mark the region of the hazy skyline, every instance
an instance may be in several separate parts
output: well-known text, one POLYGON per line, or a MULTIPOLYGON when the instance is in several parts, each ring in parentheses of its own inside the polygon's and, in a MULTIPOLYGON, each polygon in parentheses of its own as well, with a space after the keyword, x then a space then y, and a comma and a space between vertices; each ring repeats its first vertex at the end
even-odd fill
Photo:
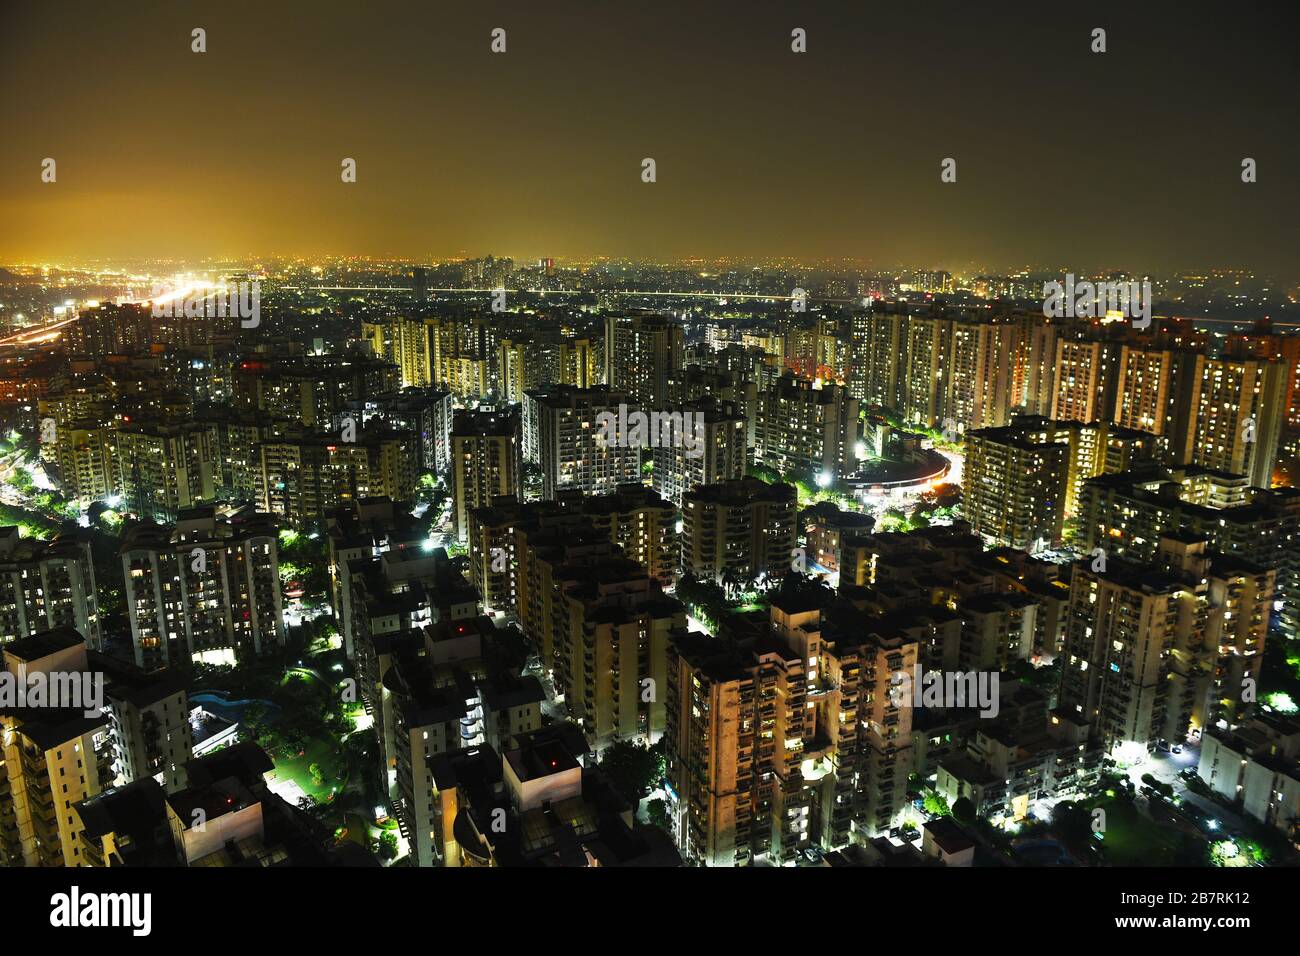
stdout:
POLYGON ((1300 144, 1292 103, 1299 73, 1289 10, 1220 4, 1094 4, 1014 11, 951 2, 895 8, 765 3, 641 6, 477 4, 454 10, 392 2, 275 5, 235 2, 216 8, 147 3, 120 8, 18 3, 0 11, 0 262, 66 258, 368 255, 437 258, 487 253, 562 258, 854 258, 878 264, 1152 270, 1243 267, 1294 278, 1300 144), (1239 165, 1247 155, 1258 162, 1259 182, 1242 184, 1239 165), (1108 53, 1089 51, 1094 26, 1107 29, 1108 53), (957 159, 957 183, 940 183, 942 158, 957 159), (807 30, 808 53, 791 53, 790 30, 807 30), (507 53, 489 52, 492 28, 507 30, 507 53), (357 159, 357 183, 340 182, 342 158, 357 159), (207 30, 207 53, 191 53, 192 28, 207 30), (656 159, 657 183, 640 181, 642 158, 656 159), (57 183, 39 178, 45 156, 58 161, 57 183))

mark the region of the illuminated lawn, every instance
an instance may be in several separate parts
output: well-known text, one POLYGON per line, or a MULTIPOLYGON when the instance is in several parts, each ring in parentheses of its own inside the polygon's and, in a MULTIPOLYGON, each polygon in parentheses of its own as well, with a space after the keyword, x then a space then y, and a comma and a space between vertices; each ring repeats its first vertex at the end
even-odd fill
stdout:
POLYGON ((1113 866, 1171 866, 1188 864, 1188 841, 1195 841, 1203 846, 1204 842, 1169 823, 1158 823, 1144 816, 1133 802, 1109 797, 1095 805, 1105 811, 1105 834, 1103 843, 1106 864, 1113 866))
POLYGON ((275 760, 275 769, 278 776, 293 780, 306 793, 324 803, 335 788, 341 789, 346 781, 346 763, 339 748, 334 742, 325 740, 312 740, 303 755, 275 760), (310 768, 312 764, 318 764, 321 772, 321 782, 314 780, 310 768))

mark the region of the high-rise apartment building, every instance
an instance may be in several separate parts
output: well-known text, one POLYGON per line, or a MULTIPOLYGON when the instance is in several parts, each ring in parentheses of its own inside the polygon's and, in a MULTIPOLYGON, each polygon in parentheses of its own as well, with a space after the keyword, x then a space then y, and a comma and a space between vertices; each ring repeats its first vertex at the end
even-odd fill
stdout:
POLYGON ((594 750, 618 739, 656 739, 664 728, 664 694, 668 639, 673 633, 686 630, 686 610, 679 601, 662 593, 659 585, 635 562, 624 558, 581 569, 563 589, 556 607, 556 626, 553 638, 556 661, 556 682, 569 715, 577 722, 594 750))
MULTIPOLYGON (((58 867, 82 865, 80 834, 82 825, 73 805, 99 793, 112 779, 113 749, 107 714, 80 707, 69 700, 56 707, 3 707, 0 712, 0 862, 4 866, 58 867)), ((68 626, 15 640, 3 646, 3 663, 8 679, 27 685, 33 675, 44 674, 50 687, 69 686, 68 679, 91 672, 83 636, 68 626)))
POLYGON ((849 391, 863 404, 893 410, 901 410, 903 386, 907 372, 908 314, 897 307, 887 307, 883 303, 878 307, 854 312, 851 322, 851 348, 854 357, 849 370, 849 391))
POLYGON ((533 446, 543 479, 542 497, 552 499, 564 490, 575 489, 587 494, 611 493, 621 484, 639 481, 642 449, 623 442, 603 440, 600 425, 602 412, 617 417, 622 405, 629 413, 640 408, 628 393, 599 386, 586 389, 558 385, 526 393, 524 405, 528 431, 536 436, 533 446))
POLYGON ((905 372, 901 386, 901 412, 906 422, 928 428, 940 427, 944 416, 949 388, 948 355, 951 344, 952 320, 938 315, 909 315, 907 326, 907 346, 904 354, 905 372))
POLYGON ((755 445, 758 410, 758 387, 754 379, 737 370, 733 371, 696 364, 690 364, 674 372, 669 380, 669 400, 674 405, 682 405, 702 399, 708 399, 733 406, 746 421, 746 445, 751 448, 755 445))
POLYGON ((1300 634, 1300 491, 1290 488, 1262 489, 1249 487, 1245 476, 1216 472, 1197 465, 1156 472, 1144 471, 1100 476, 1084 482, 1080 497, 1080 542, 1088 551, 1102 546, 1108 553, 1141 562, 1154 560, 1160 539, 1171 532, 1186 532, 1205 539, 1211 548, 1277 572, 1276 592, 1282 629, 1288 635, 1300 634))
POLYGON ((362 498, 385 496, 394 500, 411 501, 416 485, 419 439, 415 433, 389 431, 376 426, 364 430, 358 421, 333 433, 305 433, 300 431, 262 442, 258 447, 260 508, 279 517, 285 524, 300 529, 324 524, 332 510, 362 498))
POLYGON ((220 513, 210 506, 183 512, 174 525, 138 527, 128 534, 121 550, 126 605, 137 666, 151 671, 181 660, 199 660, 210 663, 232 663, 261 655, 284 644, 285 637, 278 555, 278 530, 270 516, 245 512, 220 513))
POLYGON ((427 540, 410 511, 386 497, 356 499, 332 513, 327 526, 332 602, 346 655, 350 660, 356 656, 352 570, 354 562, 360 562, 363 567, 369 565, 369 560, 391 550, 422 549, 427 540))
POLYGON ((966 491, 966 514, 976 531, 1003 545, 1027 548, 1037 541, 1052 542, 1061 532, 1064 519, 1077 513, 1082 482, 1097 475, 1122 472, 1141 467, 1156 467, 1163 458, 1166 445, 1160 437, 1106 422, 1055 421, 1035 416, 1014 416, 1010 424, 1002 428, 978 430, 967 434, 966 491), (1066 447, 1064 457, 1057 447, 1066 447))
POLYGON ((435 769, 441 757, 488 747, 500 752, 519 734, 540 730, 543 689, 535 678, 510 678, 482 673, 484 653, 495 639, 495 630, 482 618, 425 628, 421 640, 409 641, 395 652, 383 678, 383 715, 378 721, 389 790, 415 865, 425 867, 445 865, 445 846, 440 837, 444 825, 455 822, 441 820, 435 769))
POLYGON ((744 478, 715 484, 698 486, 683 499, 682 572, 722 584, 750 581, 764 575, 782 575, 791 569, 797 540, 797 502, 794 486, 782 484, 768 484, 756 478, 744 478))
POLYGON ((397 392, 380 395, 361 401, 349 402, 332 423, 332 429, 342 429, 349 421, 363 429, 407 434, 417 438, 415 459, 418 470, 444 476, 450 467, 450 432, 454 411, 451 393, 442 389, 409 387, 397 392))
POLYGON ((605 317, 605 382, 614 390, 627 392, 635 401, 648 408, 662 408, 669 400, 668 377, 683 365, 683 330, 681 324, 671 318, 643 313, 612 313, 605 317))
POLYGON ((1159 739, 1182 740, 1194 729, 1235 726, 1252 707, 1274 593, 1275 572, 1236 557, 1208 552, 1205 542, 1189 534, 1162 537, 1155 560, 1143 565, 1120 558, 1083 559, 1074 567, 1063 657, 1060 705, 1088 722, 1107 748, 1133 743, 1149 750, 1159 739))
POLYGON ((673 831, 684 854, 707 866, 790 862, 809 846, 831 851, 890 830, 905 802, 912 757, 912 702, 894 692, 897 674, 915 672, 919 646, 916 640, 844 603, 832 607, 818 596, 796 593, 775 596, 767 623, 713 639, 693 632, 675 636, 669 646, 666 726, 665 733, 673 831))
POLYGON ((193 758, 193 740, 186 678, 181 671, 149 676, 130 666, 96 657, 94 665, 105 670, 108 682, 105 705, 109 718, 114 750, 113 774, 116 785, 126 784, 145 779, 154 779, 169 793, 185 787, 184 765, 193 758))
POLYGON ((1008 426, 968 432, 964 480, 964 510, 974 532, 1001 544, 1028 550, 1053 543, 1062 536, 1071 467, 1070 430, 1056 428, 1054 423, 1042 422, 1043 428, 1008 426))
POLYGON ((325 429, 351 403, 394 392, 401 387, 401 373, 397 366, 387 360, 367 355, 324 356, 264 357, 259 355, 241 358, 233 367, 231 405, 236 410, 312 429, 325 429))
POLYGON ((1088 337, 1071 336, 1057 338, 1054 377, 1054 395, 1050 417, 1057 420, 1071 420, 1089 422, 1111 419, 1114 409, 1116 380, 1119 373, 1119 346, 1115 343, 1088 337))
POLYGON ((349 626, 361 698, 369 711, 378 714, 384 701, 383 681, 395 653, 412 640, 419 641, 425 627, 446 625, 452 627, 475 620, 481 613, 477 591, 451 563, 444 548, 390 548, 375 556, 354 557, 348 564, 348 579, 351 586, 349 626))
POLYGON ((685 428, 685 440, 659 444, 653 448, 653 485, 656 492, 680 508, 686 495, 696 487, 744 477, 748 469, 748 448, 746 440, 746 421, 733 404, 702 399, 672 407, 673 412, 681 412, 692 425, 685 428))
POLYGON ((1285 401, 1288 373, 1285 363, 1263 360, 1210 358, 1198 355, 1193 375, 1192 416, 1182 460, 1223 471, 1246 475, 1254 486, 1271 488, 1282 424, 1286 416, 1285 401))
POLYGON ((83 635, 89 648, 99 649, 103 641, 90 539, 77 533, 63 533, 50 542, 21 538, 19 527, 0 527, 0 645, 44 631, 70 626, 83 635))
POLYGON ((123 422, 113 433, 112 459, 115 469, 116 487, 122 496, 124 509, 147 519, 159 521, 173 520, 181 510, 212 499, 220 476, 219 451, 215 428, 201 423, 123 422))
POLYGON ((842 476, 853 472, 857 465, 855 452, 860 430, 858 400, 852 397, 845 387, 831 384, 817 388, 814 383, 788 373, 760 394, 755 461, 780 473, 806 472, 812 475, 842 476))
POLYGON ((425 322, 421 319, 402 316, 389 316, 375 321, 363 321, 361 325, 361 338, 369 344, 374 355, 390 362, 398 368, 402 387, 427 386, 433 381, 428 332, 425 322))
POLYGON ((454 498, 453 516, 455 532, 461 542, 469 540, 469 510, 488 505, 497 496, 518 494, 522 470, 520 420, 518 412, 486 411, 464 411, 455 416, 451 430, 452 466, 449 478, 454 498))
POLYGON ((1190 351, 1178 350, 1153 344, 1136 345, 1125 343, 1120 350, 1113 421, 1123 426, 1165 437, 1170 448, 1180 453, 1186 442, 1188 427, 1192 420, 1191 401, 1196 375, 1197 353, 1190 351))
POLYGON ((570 492, 569 499, 579 506, 584 517, 622 551, 625 556, 639 564, 647 575, 666 587, 671 585, 677 576, 680 562, 680 545, 676 527, 678 507, 652 490, 636 482, 619 486, 613 494, 578 497, 570 492))
POLYGON ((1012 362, 1017 326, 1007 322, 963 318, 952 321, 951 336, 946 358, 946 398, 943 408, 943 421, 959 432, 1004 425, 1009 417, 1012 392, 1012 362))

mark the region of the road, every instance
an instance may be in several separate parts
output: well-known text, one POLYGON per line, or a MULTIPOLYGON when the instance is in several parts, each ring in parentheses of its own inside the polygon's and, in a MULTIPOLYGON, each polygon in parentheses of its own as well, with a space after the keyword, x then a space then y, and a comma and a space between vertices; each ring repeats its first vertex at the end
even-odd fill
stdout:
POLYGON ((1130 769, 1130 777, 1139 793, 1145 784, 1141 779, 1143 774, 1149 774, 1159 781, 1173 786, 1175 794, 1186 804, 1205 812, 1212 819, 1219 821, 1220 828, 1225 834, 1245 831, 1250 824, 1239 814, 1213 800, 1200 795, 1188 789, 1185 782, 1179 775, 1186 768, 1196 769, 1200 756, 1199 744, 1183 743, 1181 755, 1157 751, 1139 766, 1130 769))

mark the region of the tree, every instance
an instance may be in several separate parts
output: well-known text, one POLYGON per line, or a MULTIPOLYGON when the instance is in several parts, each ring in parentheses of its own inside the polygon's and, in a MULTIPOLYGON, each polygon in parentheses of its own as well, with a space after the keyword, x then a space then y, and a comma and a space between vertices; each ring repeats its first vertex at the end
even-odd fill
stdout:
POLYGON ((398 843, 396 833, 389 831, 385 831, 380 837, 378 841, 378 856, 384 860, 391 860, 395 858, 398 852, 398 843))
POLYGON ((925 505, 927 510, 936 509, 951 509, 960 504, 962 495, 961 486, 956 484, 944 483, 921 495, 920 499, 925 505))
POLYGON ((659 741, 649 747, 649 751, 654 757, 656 762, 655 771, 655 781, 663 779, 667 773, 667 736, 662 736, 659 741))
POLYGON ((889 507, 880 516, 878 527, 883 531, 908 531, 908 522, 903 512, 898 507, 889 507))
POLYGON ((947 800, 935 790, 927 790, 923 797, 923 804, 926 812, 936 816, 947 816, 951 812, 947 800))
POLYGON ((1092 831, 1092 814, 1086 807, 1067 801, 1062 801, 1052 809, 1052 824, 1058 835, 1068 843, 1080 843, 1090 838, 1092 831))
POLYGON ((525 497, 529 499, 540 498, 543 490, 544 478, 540 465, 532 462, 524 461, 521 467, 520 482, 525 492, 525 497))
POLYGON ((613 787, 634 806, 638 803, 643 793, 658 781, 658 758, 647 747, 627 741, 616 741, 603 752, 599 766, 613 787))
POLYGON ((661 798, 657 798, 647 803, 647 813, 651 824, 665 831, 670 831, 670 822, 667 802, 661 798))
POLYGON ((952 804, 951 811, 951 815, 956 822, 967 825, 973 824, 976 819, 976 815, 974 806, 968 798, 960 797, 952 804))

